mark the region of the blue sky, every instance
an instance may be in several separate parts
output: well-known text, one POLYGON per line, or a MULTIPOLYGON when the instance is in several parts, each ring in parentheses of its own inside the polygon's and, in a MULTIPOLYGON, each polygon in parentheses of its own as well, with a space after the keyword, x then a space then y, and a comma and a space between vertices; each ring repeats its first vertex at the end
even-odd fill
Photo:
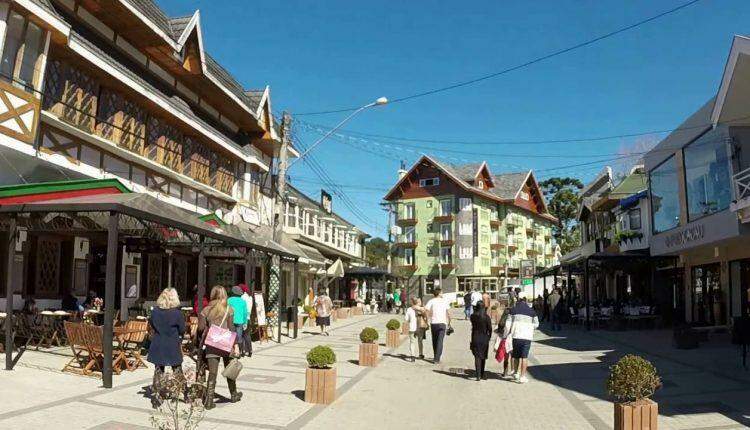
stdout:
MULTIPOLYGON (((185 15, 200 8, 205 47, 249 89, 271 85, 273 109, 301 113, 363 105, 381 96, 396 98, 488 74, 606 33, 683 4, 685 0, 473 1, 421 1, 397 2, 265 0, 243 1, 157 0, 170 16, 185 15)), ((673 128, 716 93, 733 35, 749 33, 750 7, 744 0, 704 0, 674 14, 584 48, 472 86, 362 112, 345 127, 346 131, 421 139, 478 142, 549 140, 617 135, 673 128)), ((605 163, 548 170, 606 159, 656 142, 663 133, 640 137, 611 139, 606 141, 510 145, 441 144, 398 141, 354 135, 365 140, 332 138, 315 149, 314 156, 368 220, 361 221, 334 194, 334 209, 371 234, 384 236, 386 219, 379 202, 396 177, 400 159, 412 164, 423 151, 452 162, 487 160, 494 172, 535 169, 539 178, 563 174, 590 180, 605 163)), ((346 113, 296 117, 298 138, 309 145, 318 137, 315 125, 335 125, 346 113)), ((293 185, 317 197, 322 181, 301 161, 290 172, 293 185)))

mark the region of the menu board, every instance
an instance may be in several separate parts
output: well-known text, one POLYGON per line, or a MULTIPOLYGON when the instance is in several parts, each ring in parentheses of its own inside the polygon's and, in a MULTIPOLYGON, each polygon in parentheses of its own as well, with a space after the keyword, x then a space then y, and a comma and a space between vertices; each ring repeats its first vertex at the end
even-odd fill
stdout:
POLYGON ((257 322, 258 326, 263 326, 267 325, 265 308, 263 296, 261 293, 255 293, 254 296, 255 305, 257 322))

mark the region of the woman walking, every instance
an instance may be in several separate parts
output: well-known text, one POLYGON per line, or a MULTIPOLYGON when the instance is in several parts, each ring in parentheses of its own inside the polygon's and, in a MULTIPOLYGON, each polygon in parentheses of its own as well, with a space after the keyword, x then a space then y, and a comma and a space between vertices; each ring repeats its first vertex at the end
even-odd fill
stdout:
POLYGON ((421 298, 413 297, 411 300, 412 306, 406 309, 405 320, 409 325, 409 347, 411 358, 411 362, 415 362, 417 355, 417 351, 420 359, 424 359, 423 348, 423 341, 425 336, 425 332, 428 325, 426 311, 422 306, 421 298))
POLYGON ((489 348, 489 343, 492 332, 492 325, 490 317, 487 314, 483 301, 479 301, 476 305, 473 313, 470 318, 472 326, 472 331, 470 348, 475 358, 476 380, 485 379, 485 366, 489 348))
MULTIPOLYGON (((199 330, 204 340, 210 326, 214 325, 224 329, 233 330, 233 313, 232 309, 227 302, 227 294, 224 286, 214 286, 211 291, 209 305, 204 308, 199 317, 199 330)), ((207 346, 204 347, 204 355, 208 368, 208 378, 206 392, 204 402, 204 408, 208 410, 215 408, 214 399, 214 395, 220 358, 223 362, 225 367, 230 363, 230 354, 221 350, 207 346)), ((240 401, 242 397, 242 393, 237 391, 236 381, 227 378, 227 382, 230 393, 230 401, 233 403, 240 401)), ((236 342, 233 348, 236 355, 237 353, 237 345, 236 342)))
POLYGON ((330 326, 330 316, 333 306, 331 299, 327 295, 325 289, 321 288, 318 295, 315 299, 313 305, 315 309, 317 317, 316 318, 316 323, 320 328, 322 335, 328 336, 327 327, 330 326))
POLYGON ((177 291, 173 288, 166 288, 161 293, 156 302, 156 306, 153 310, 149 320, 149 326, 152 332, 147 360, 154 365, 154 371, 151 402, 154 407, 158 407, 159 401, 154 394, 158 394, 158 387, 166 366, 170 366, 175 376, 182 375, 182 366, 183 355, 181 349, 181 342, 185 329, 185 319, 179 308, 180 302, 177 291))

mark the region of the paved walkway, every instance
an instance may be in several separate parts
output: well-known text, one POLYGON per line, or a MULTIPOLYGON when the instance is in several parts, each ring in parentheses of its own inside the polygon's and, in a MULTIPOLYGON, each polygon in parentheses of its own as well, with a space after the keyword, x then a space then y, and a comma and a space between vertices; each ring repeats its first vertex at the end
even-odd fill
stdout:
MULTIPOLYGON (((531 382, 522 386, 496 377, 500 367, 492 360, 488 362, 489 380, 478 382, 471 379, 473 360, 468 349, 468 322, 454 321, 455 334, 448 337, 442 365, 435 366, 426 361, 406 362, 400 356, 408 350, 407 342, 393 352, 380 347, 384 356, 378 368, 365 368, 357 366, 358 334, 364 326, 373 326, 382 332, 389 315, 355 317, 335 322, 330 338, 303 332, 300 338, 280 344, 267 343, 257 348, 253 359, 243 359, 245 368, 238 384, 245 395, 240 404, 221 403, 208 414, 201 427, 207 429, 257 428, 262 429, 379 428, 426 428, 437 429, 502 427, 510 429, 534 427, 541 429, 607 429, 612 427, 612 404, 605 398, 604 383, 608 366, 625 353, 636 352, 654 361, 665 383, 656 398, 660 405, 660 428, 714 430, 750 427, 750 372, 741 369, 737 350, 721 339, 691 351, 676 351, 669 345, 669 333, 660 331, 613 333, 567 329, 554 337, 540 332, 532 350, 531 382), (301 400, 304 383, 305 353, 316 344, 329 344, 337 352, 338 400, 328 407, 310 405, 301 400)), ((59 429, 148 429, 151 410, 143 389, 150 383, 150 369, 116 376, 114 390, 100 389, 101 380, 59 373, 64 357, 47 353, 27 352, 13 372, 0 372, 0 429, 39 428, 54 423, 59 429)), ((228 394, 225 385, 220 382, 217 393, 228 394)), ((428 359, 432 354, 429 342, 425 344, 428 359)))

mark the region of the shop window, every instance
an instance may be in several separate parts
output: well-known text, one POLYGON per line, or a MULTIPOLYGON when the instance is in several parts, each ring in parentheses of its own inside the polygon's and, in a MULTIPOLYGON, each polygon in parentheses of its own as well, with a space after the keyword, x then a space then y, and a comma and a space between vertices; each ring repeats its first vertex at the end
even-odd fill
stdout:
POLYGON ((728 208, 731 200, 731 186, 727 143, 724 139, 716 138, 715 133, 711 133, 685 147, 684 152, 685 175, 688 210, 688 219, 691 221, 728 208))
POLYGON ((14 80, 14 84, 28 90, 32 90, 38 87, 41 63, 40 59, 43 52, 47 33, 34 23, 30 22, 23 16, 11 10, 8 16, 6 30, 6 37, 0 62, 0 72, 6 80, 14 80))
MULTIPOLYGON (((669 230, 679 225, 680 207, 678 188, 678 175, 676 161, 674 155, 650 172, 651 207, 654 233, 657 233, 669 230)), ((593 237, 593 232, 589 230, 589 238, 593 237)))

